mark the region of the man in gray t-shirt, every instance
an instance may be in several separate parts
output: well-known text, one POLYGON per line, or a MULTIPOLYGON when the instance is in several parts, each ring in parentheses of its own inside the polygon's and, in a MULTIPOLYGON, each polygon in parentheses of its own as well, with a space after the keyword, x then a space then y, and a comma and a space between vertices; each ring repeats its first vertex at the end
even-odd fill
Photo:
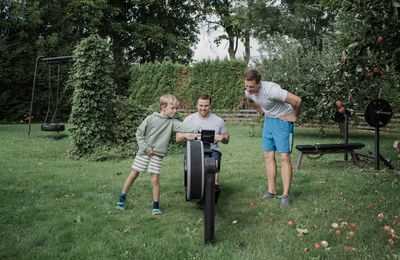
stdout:
MULTIPOLYGON (((218 186, 218 173, 220 168, 222 155, 218 145, 219 142, 226 144, 229 142, 229 134, 226 128, 225 123, 223 119, 210 112, 211 102, 211 97, 206 94, 199 94, 196 105, 198 111, 186 117, 183 122, 192 125, 198 126, 203 129, 211 130, 215 130, 215 142, 211 144, 212 156, 216 159, 218 171, 216 175, 216 183, 218 186)), ((187 140, 191 141, 196 139, 196 135, 189 133, 176 133, 176 142, 187 140)))
POLYGON ((281 171, 283 187, 283 192, 280 206, 284 207, 290 205, 289 193, 292 177, 292 168, 290 159, 290 155, 293 145, 293 124, 300 116, 302 101, 299 97, 281 88, 279 85, 272 82, 265 82, 261 81, 261 74, 255 70, 249 70, 245 72, 245 95, 249 104, 253 106, 257 111, 265 117, 262 138, 262 146, 266 163, 266 170, 268 182, 268 190, 260 197, 264 199, 269 199, 277 196, 276 185, 277 165, 275 159, 275 150, 280 154, 281 166, 281 171))

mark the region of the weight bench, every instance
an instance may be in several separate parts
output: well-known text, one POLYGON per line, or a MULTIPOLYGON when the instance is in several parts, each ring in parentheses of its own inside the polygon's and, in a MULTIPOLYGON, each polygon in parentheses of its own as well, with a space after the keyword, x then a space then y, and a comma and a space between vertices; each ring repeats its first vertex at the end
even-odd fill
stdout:
POLYGON ((297 162, 296 167, 296 169, 299 169, 301 164, 302 159, 304 154, 308 155, 312 154, 316 154, 321 155, 318 158, 322 157, 324 154, 345 153, 350 153, 353 161, 353 165, 357 166, 357 160, 354 149, 362 149, 365 145, 361 143, 348 143, 346 144, 329 144, 307 145, 296 145, 296 149, 300 151, 300 155, 297 162))

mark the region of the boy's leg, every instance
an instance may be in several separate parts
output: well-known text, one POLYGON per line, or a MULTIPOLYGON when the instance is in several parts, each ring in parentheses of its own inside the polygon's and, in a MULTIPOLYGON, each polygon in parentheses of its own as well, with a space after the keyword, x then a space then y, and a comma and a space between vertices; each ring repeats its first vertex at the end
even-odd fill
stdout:
POLYGON ((160 192, 160 191, 159 174, 151 174, 151 182, 153 186, 153 201, 155 202, 159 202, 160 192))
POLYGON ((162 164, 162 157, 155 155, 153 155, 150 160, 149 167, 149 172, 151 175, 151 181, 153 188, 153 212, 152 214, 156 216, 162 215, 162 211, 159 208, 160 187, 159 176, 162 164))
POLYGON ((119 200, 117 203, 117 210, 121 211, 125 211, 126 209, 126 197, 127 193, 132 185, 139 175, 139 174, 140 173, 135 170, 133 168, 130 174, 126 180, 124 186, 119 200))
POLYGON ((124 185, 122 192, 123 194, 127 194, 132 185, 139 175, 139 174, 140 173, 135 170, 133 168, 130 174, 127 178, 124 185))

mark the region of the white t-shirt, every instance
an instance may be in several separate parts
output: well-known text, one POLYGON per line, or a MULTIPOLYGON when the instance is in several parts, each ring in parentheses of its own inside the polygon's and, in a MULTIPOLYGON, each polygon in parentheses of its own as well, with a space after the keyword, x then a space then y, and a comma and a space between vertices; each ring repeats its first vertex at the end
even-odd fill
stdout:
MULTIPOLYGON (((197 114, 199 113, 193 113, 185 118, 183 122, 189 124, 198 126, 206 130, 214 130, 216 135, 220 135, 226 133, 227 131, 225 123, 223 119, 219 117, 212 113, 210 113, 210 116, 206 118, 202 118, 197 114)), ((210 147, 213 150, 219 151, 220 153, 220 150, 217 143, 212 143, 210 147)))
POLYGON ((293 107, 289 104, 285 102, 287 91, 281 88, 278 84, 271 82, 262 81, 258 94, 249 94, 245 89, 245 96, 250 99, 254 101, 256 104, 260 106, 266 115, 270 118, 277 118, 282 115, 287 114, 293 114, 293 107))

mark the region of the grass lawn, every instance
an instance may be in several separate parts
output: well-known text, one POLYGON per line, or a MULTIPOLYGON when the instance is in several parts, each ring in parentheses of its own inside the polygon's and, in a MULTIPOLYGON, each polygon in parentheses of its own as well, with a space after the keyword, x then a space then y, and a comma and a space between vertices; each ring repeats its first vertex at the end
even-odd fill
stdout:
MULTIPOLYGON (((128 211, 121 213, 116 211, 115 206, 125 180, 130 171, 132 159, 97 162, 84 160, 74 161, 63 156, 69 144, 67 133, 41 133, 39 125, 34 125, 28 138, 26 125, 0 125, 0 259, 320 259, 395 259, 400 257, 400 218, 399 170, 373 171, 373 160, 364 161, 361 168, 352 167, 350 162, 334 162, 343 159, 343 154, 326 155, 315 161, 304 156, 300 170, 294 170, 291 193, 292 205, 287 208, 279 208, 279 198, 268 201, 257 199, 267 188, 259 127, 227 125, 232 138, 228 145, 221 145, 223 154, 221 174, 222 192, 216 208, 215 229, 216 245, 212 246, 203 246, 203 212, 196 208, 196 204, 185 202, 183 184, 183 154, 170 154, 165 158, 160 179, 161 183, 160 205, 165 215, 158 217, 151 216, 152 200, 152 188, 148 174, 143 173, 132 187, 128 197, 128 211), (328 248, 314 248, 314 244, 324 240, 329 243, 328 248), (300 228, 307 234, 299 236, 300 228), (383 226, 390 226, 393 230, 385 230, 383 226), (293 221, 294 225, 288 227, 288 221, 293 221)), ((340 143, 338 130, 327 130, 324 137, 320 136, 318 129, 295 128, 295 144, 340 143)), ((399 139, 399 134, 381 133, 381 152, 383 156, 391 159, 394 167, 400 167, 400 160, 392 146, 394 140, 399 139)), ((354 130, 350 132, 350 141, 366 143, 365 152, 374 148, 374 133, 354 130)), ((296 149, 292 155, 292 166, 296 163, 299 154, 296 149)), ((278 192, 282 192, 280 172, 277 181, 278 192)))

